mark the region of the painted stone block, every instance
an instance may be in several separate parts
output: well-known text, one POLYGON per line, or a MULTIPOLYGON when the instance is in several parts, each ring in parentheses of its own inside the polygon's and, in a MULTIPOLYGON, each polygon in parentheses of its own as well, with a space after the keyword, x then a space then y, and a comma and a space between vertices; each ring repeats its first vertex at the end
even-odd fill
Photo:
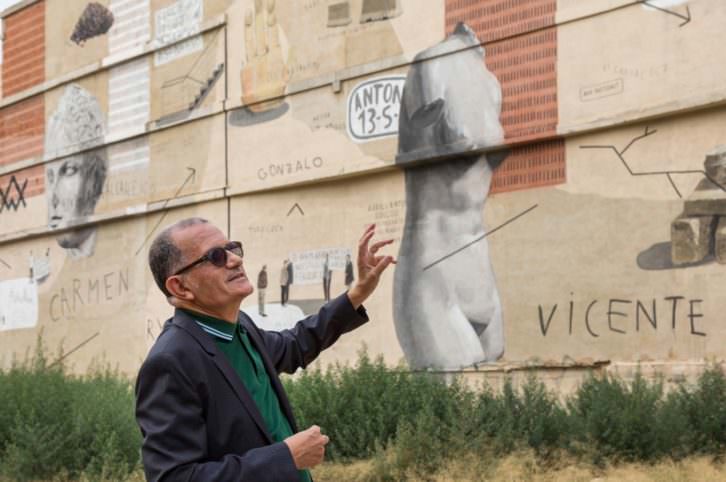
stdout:
POLYGON ((713 242, 715 222, 717 218, 713 216, 697 216, 691 217, 685 216, 681 216, 672 222, 671 227, 671 240, 672 244, 671 253, 672 261, 674 265, 681 265, 691 263, 700 262, 713 252, 713 242))
POLYGON ((684 215, 689 216, 702 216, 717 215, 722 216, 726 215, 726 145, 719 145, 708 153, 704 162, 705 176, 699 183, 694 191, 685 202, 684 209, 684 215))
POLYGON ((719 145, 706 155, 706 158, 704 162, 704 167, 710 181, 722 187, 726 187, 726 145, 719 145))
POLYGON ((726 217, 722 217, 718 219, 717 226, 715 231, 714 240, 714 247, 716 259, 719 264, 726 264, 726 217))

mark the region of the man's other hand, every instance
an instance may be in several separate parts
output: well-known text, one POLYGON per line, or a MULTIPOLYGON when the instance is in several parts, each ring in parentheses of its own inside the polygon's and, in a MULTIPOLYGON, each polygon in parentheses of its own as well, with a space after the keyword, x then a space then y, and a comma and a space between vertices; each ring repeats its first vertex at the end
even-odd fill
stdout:
POLYGON ((368 245, 375 233, 375 223, 368 227, 359 241, 357 262, 358 270, 358 278, 355 284, 348 292, 348 296, 353 306, 357 309, 372 293, 378 284, 382 272, 392 263, 396 262, 392 256, 375 256, 379 249, 392 243, 392 239, 385 240, 377 242, 370 246, 368 245))
POLYGON ((319 464, 323 461, 325 452, 325 447, 329 441, 329 437, 321 433, 320 426, 314 425, 303 431, 297 433, 283 440, 288 446, 297 469, 306 469, 311 468, 319 464))

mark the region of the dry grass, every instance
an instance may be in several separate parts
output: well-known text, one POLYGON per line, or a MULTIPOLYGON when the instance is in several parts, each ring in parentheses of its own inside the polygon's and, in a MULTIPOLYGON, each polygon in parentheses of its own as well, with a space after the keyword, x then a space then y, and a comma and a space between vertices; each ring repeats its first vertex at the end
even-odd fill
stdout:
MULTIPOLYGON (((726 481, 726 464, 704 457, 691 458, 680 462, 664 461, 653 465, 643 464, 624 464, 612 467, 600 468, 588 464, 562 462, 553 467, 545 468, 538 464, 533 455, 525 452, 508 456, 496 463, 488 464, 481 459, 471 456, 453 461, 440 472, 434 475, 430 480, 438 482, 572 482, 703 482, 726 481)), ((316 482, 371 482, 376 480, 373 461, 364 461, 346 465, 329 463, 324 464, 313 471, 313 476, 316 482)), ((405 480, 415 481, 420 479, 412 477, 405 480)))
MULTIPOLYGON (((481 458, 473 455, 454 460, 440 472, 432 475, 431 482, 711 482, 726 481, 726 463, 714 461, 707 457, 693 457, 680 462, 666 461, 651 465, 645 464, 624 464, 612 467, 601 468, 581 463, 573 463, 563 460, 553 467, 542 467, 531 453, 521 452, 507 457, 495 463, 487 463, 488 457, 481 458)), ((326 463, 313 470, 313 477, 316 482, 374 482, 380 480, 376 476, 375 464, 371 459, 348 464, 326 463)), ((142 471, 138 470, 123 482, 143 482, 145 479, 142 471)), ((410 477, 403 480, 420 482, 420 478, 410 477)), ((58 478, 48 482, 66 482, 68 479, 58 478)), ((1 477, 0 482, 11 482, 1 477)), ((90 482, 84 478, 77 482, 90 482)), ((103 482, 119 482, 108 480, 103 482)))

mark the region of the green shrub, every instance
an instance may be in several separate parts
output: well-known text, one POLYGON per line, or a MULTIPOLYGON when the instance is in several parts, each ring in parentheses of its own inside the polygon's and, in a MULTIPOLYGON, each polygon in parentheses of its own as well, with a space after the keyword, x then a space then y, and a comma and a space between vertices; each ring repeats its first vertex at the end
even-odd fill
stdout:
POLYGON ((681 385, 669 393, 661 405, 658 413, 656 426, 654 427, 656 443, 655 452, 662 456, 669 456, 674 459, 678 460, 694 453, 694 429, 690 422, 688 413, 690 402, 690 396, 685 386, 681 385))
POLYGON ((691 429, 692 448, 694 452, 718 455, 723 453, 726 448, 726 377, 721 369, 717 367, 712 367, 704 372, 697 381, 695 388, 691 391, 683 388, 678 392, 682 399, 681 403, 691 429))
POLYGON ((11 479, 20 481, 58 477, 77 478, 82 475, 91 479, 123 479, 139 464, 140 433, 134 421, 132 388, 129 381, 109 370, 96 370, 85 376, 78 377, 67 374, 62 364, 48 365, 40 343, 34 357, 22 364, 16 364, 6 372, 0 372, 0 403, 3 407, 0 417, 0 474, 11 479))
POLYGON ((429 409, 444 423, 451 425, 461 407, 457 400, 465 390, 457 383, 448 385, 438 378, 425 374, 412 374, 402 367, 388 368, 381 357, 371 360, 365 352, 361 352, 355 367, 337 365, 331 366, 325 371, 315 367, 310 368, 294 379, 285 379, 285 387, 296 414, 299 427, 304 428, 316 423, 332 439, 326 451, 330 459, 365 458, 375 454, 378 447, 386 447, 394 438, 402 423, 412 424, 422 410, 429 409))
POLYGON ((554 394, 548 391, 542 382, 533 376, 529 376, 522 388, 520 397, 515 407, 514 421, 518 437, 522 440, 539 455, 545 455, 566 445, 570 435, 570 423, 567 414, 554 394))
POLYGON ((600 458, 623 460, 650 460, 663 454, 658 452, 657 433, 658 417, 664 393, 661 382, 648 383, 639 372, 630 384, 608 375, 590 378, 583 383, 570 403, 571 415, 576 418, 574 424, 581 429, 585 442, 593 444, 597 454, 597 463, 600 458))
POLYGON ((693 387, 682 386, 666 394, 661 381, 649 382, 639 374, 629 383, 612 376, 590 376, 565 405, 533 375, 517 390, 509 379, 497 394, 487 385, 476 391, 466 389, 457 378, 447 384, 441 379, 424 373, 409 373, 403 367, 387 368, 380 357, 373 361, 363 351, 355 367, 333 366, 324 371, 316 368, 286 383, 292 403, 303 427, 317 422, 331 437, 328 454, 332 460, 374 457, 376 480, 397 480, 409 476, 424 480, 451 455, 465 453, 505 455, 521 449, 533 449, 542 462, 566 450, 572 455, 590 458, 597 463, 624 461, 649 461, 664 457, 681 458, 694 453, 722 454, 726 446, 726 378, 720 369, 707 370, 693 387))

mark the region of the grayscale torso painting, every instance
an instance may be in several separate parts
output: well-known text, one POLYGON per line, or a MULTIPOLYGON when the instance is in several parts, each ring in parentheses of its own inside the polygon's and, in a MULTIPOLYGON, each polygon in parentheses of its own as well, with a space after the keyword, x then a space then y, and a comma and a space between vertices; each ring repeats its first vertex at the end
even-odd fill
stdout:
POLYGON ((418 54, 406 80, 401 109, 397 163, 405 169, 406 217, 394 282, 394 320, 397 334, 407 360, 415 368, 459 368, 500 358, 504 349, 501 305, 490 260, 483 219, 483 210, 490 186, 493 168, 504 159, 501 153, 483 154, 475 150, 502 144, 504 135, 500 123, 501 85, 484 63, 484 51, 474 33, 465 24, 459 24, 454 33, 442 42, 418 54), (438 159, 423 165, 416 165, 415 160, 438 159))

